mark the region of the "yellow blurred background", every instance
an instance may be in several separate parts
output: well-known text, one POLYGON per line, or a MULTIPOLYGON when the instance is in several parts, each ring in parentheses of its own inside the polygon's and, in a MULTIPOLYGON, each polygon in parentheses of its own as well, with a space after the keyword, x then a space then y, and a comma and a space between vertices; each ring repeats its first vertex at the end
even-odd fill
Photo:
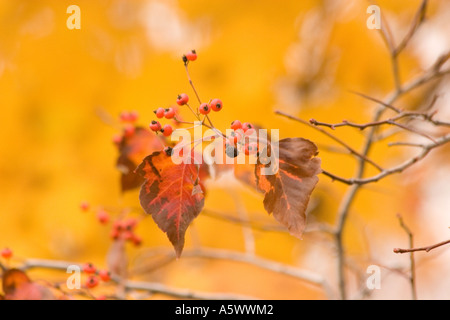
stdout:
MULTIPOLYGON (((121 208, 138 206, 138 190, 121 195, 118 172, 115 166, 117 151, 111 139, 120 130, 101 119, 99 111, 117 118, 122 110, 138 110, 140 124, 146 127, 153 118, 153 109, 173 105, 178 93, 185 92, 193 97, 180 56, 191 49, 197 49, 198 60, 190 65, 191 76, 203 100, 219 97, 225 108, 211 119, 218 128, 225 130, 233 119, 255 123, 267 128, 280 129, 280 137, 306 137, 319 145, 323 168, 347 177, 353 176, 356 162, 349 156, 327 151, 332 141, 314 130, 274 115, 274 110, 282 110, 306 120, 313 118, 333 123, 344 119, 367 122, 375 105, 349 92, 353 90, 382 98, 394 88, 389 56, 379 33, 366 27, 368 3, 357 1, 232 1, 180 0, 18 1, 0 0, 0 93, 2 108, 0 167, 0 248, 11 247, 18 263, 25 258, 42 258, 93 263, 105 267, 105 256, 110 244, 109 228, 99 225, 93 212, 80 212, 79 203, 86 199, 94 208, 99 206, 121 208), (68 5, 77 4, 81 10, 81 30, 69 30, 66 25, 68 5)), ((398 225, 396 214, 401 213, 417 233, 417 242, 425 244, 440 239, 435 230, 449 225, 448 216, 424 226, 418 189, 422 183, 409 175, 393 177, 364 189, 355 202, 345 236, 346 252, 364 267, 376 263, 407 268, 409 257, 392 255, 392 247, 408 245, 406 236, 398 225)), ((236 262, 182 258, 153 272, 139 275, 140 279, 160 282, 176 287, 211 292, 233 292, 265 299, 324 299, 322 289, 289 277, 236 262)), ((326 236, 307 233, 302 241, 286 233, 254 231, 255 252, 258 256, 321 273, 334 284, 336 280, 334 251, 326 236)), ((237 215, 236 205, 242 206, 252 220, 276 226, 264 210, 261 195, 227 178, 209 183, 205 209, 237 215)), ((185 250, 200 246, 245 252, 245 242, 241 226, 201 214, 187 234, 185 250)), ((346 187, 322 175, 312 198, 310 220, 334 224, 335 214, 346 187)), ((419 270, 419 293, 421 298, 450 298, 447 284, 434 276, 449 270, 441 265, 449 256, 445 252, 419 270)), ((407 29, 420 1, 386 1, 378 2, 399 40, 407 29)), ((142 248, 128 248, 132 261, 142 261, 148 249, 162 247, 172 250, 166 237, 148 217, 140 223, 137 231, 143 238, 142 248)), ((424 61, 419 54, 420 43, 414 43, 400 60, 402 79, 409 79, 424 69, 424 61)), ((408 283, 403 277, 388 274, 385 286, 374 297, 408 299, 408 283)), ((381 147, 373 150, 373 159, 386 165, 397 163, 405 150, 381 147)), ((335 134, 359 149, 364 135, 350 128, 337 130, 335 134)), ((428 14, 431 20, 449 7, 447 1, 432 1, 428 14)), ((35 271, 33 278, 61 278, 65 275, 35 271)), ((424 93, 402 101, 414 105, 424 93)), ((183 117, 189 118, 189 113, 181 110, 183 117)))

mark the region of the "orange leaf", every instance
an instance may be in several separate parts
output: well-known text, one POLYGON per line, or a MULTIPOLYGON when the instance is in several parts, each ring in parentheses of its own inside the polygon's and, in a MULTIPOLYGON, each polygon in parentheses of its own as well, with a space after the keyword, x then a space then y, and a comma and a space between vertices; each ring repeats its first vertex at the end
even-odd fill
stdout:
POLYGON ((134 172, 139 163, 141 163, 144 157, 155 151, 162 149, 162 143, 155 134, 141 127, 136 127, 133 133, 129 135, 124 134, 120 143, 118 146, 120 155, 117 161, 117 167, 122 174, 121 177, 121 188, 123 192, 136 188, 142 185, 144 179, 134 172))
POLYGON ((273 175, 262 175, 260 171, 264 168, 269 169, 270 164, 262 164, 259 158, 255 172, 257 179, 258 188, 265 193, 264 200, 264 207, 269 214, 272 213, 277 221, 288 228, 289 232, 296 237, 301 238, 306 225, 306 216, 305 212, 309 201, 310 196, 318 181, 317 174, 321 173, 320 164, 320 158, 315 157, 318 153, 316 145, 310 141, 302 138, 288 138, 279 141, 279 146, 277 150, 273 149, 268 152, 270 157, 271 152, 278 152, 278 159, 279 163, 277 172, 273 171, 273 175))
POLYGON ((47 288, 38 284, 32 282, 29 278, 23 271, 16 269, 11 269, 4 272, 2 280, 3 284, 3 290, 5 294, 4 300, 35 300, 54 299, 53 293, 47 288))
POLYGON ((137 172, 145 178, 145 182, 142 187, 140 193, 140 199, 141 205, 146 213, 150 214, 161 230, 165 232, 173 245, 178 258, 180 256, 184 246, 185 238, 185 233, 190 223, 198 216, 204 205, 204 194, 201 189, 199 173, 199 166, 193 162, 194 156, 191 156, 192 163, 188 164, 184 163, 176 164, 173 162, 169 152, 155 152, 144 159, 137 169, 137 172))

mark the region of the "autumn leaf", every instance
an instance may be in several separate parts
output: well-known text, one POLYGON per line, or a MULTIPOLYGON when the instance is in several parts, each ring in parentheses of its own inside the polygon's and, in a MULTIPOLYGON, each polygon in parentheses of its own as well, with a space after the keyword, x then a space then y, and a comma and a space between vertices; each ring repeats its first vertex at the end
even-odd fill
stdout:
POLYGON ((5 293, 4 300, 49 300, 55 298, 52 292, 47 288, 43 286, 36 283, 32 282, 25 272, 17 269, 11 269, 4 272, 2 279, 2 284, 4 295, 5 293))
POLYGON ((140 203, 146 213, 151 214, 153 219, 161 230, 165 232, 174 247, 177 257, 180 257, 185 241, 185 233, 189 225, 198 215, 201 211, 204 205, 204 195, 200 183, 200 174, 199 165, 194 164, 194 156, 191 156, 191 163, 184 163, 176 164, 172 161, 171 152, 166 150, 161 152, 156 152, 146 157, 136 170, 145 180, 140 192, 140 203))
POLYGON ((144 181, 142 177, 134 172, 136 168, 142 161, 145 157, 155 151, 162 149, 162 143, 155 134, 141 127, 136 127, 132 134, 124 134, 118 146, 119 151, 119 155, 116 166, 122 174, 121 175, 121 186, 122 192, 136 188, 141 186, 144 181))
POLYGON ((255 171, 258 188, 265 193, 264 198, 264 207, 269 214, 272 213, 277 221, 288 228, 290 234, 296 237, 301 238, 306 225, 306 216, 305 212, 312 192, 318 181, 317 175, 321 172, 320 165, 320 158, 315 157, 318 153, 316 145, 310 141, 302 138, 288 138, 279 141, 279 148, 269 147, 267 153, 273 160, 278 151, 278 167, 275 169, 270 169, 270 163, 263 164, 260 156, 255 171), (263 169, 271 171, 272 174, 266 175, 261 174, 263 169))

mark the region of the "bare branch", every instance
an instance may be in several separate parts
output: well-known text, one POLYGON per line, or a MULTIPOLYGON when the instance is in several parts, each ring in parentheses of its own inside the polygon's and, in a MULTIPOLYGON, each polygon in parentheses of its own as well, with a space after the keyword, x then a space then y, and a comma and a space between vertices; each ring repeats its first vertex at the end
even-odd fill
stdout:
POLYGON ((380 171, 383 171, 383 168, 373 161, 366 156, 360 153, 346 143, 342 140, 333 135, 326 131, 304 120, 281 111, 277 110, 274 113, 283 116, 290 119, 301 123, 315 129, 320 132, 332 139, 336 142, 344 147, 352 154, 365 161, 369 163, 380 171))
MULTIPOLYGON (((410 274, 409 278, 411 286, 412 300, 417 300, 416 280, 415 279, 415 261, 413 252, 410 252, 410 274)), ((399 220, 400 225, 405 232, 407 233, 409 240, 409 247, 412 248, 414 247, 413 234, 409 228, 408 228, 404 222, 402 217, 398 214, 397 216, 399 220)))
POLYGON ((424 247, 412 248, 408 249, 396 248, 393 249, 393 252, 397 253, 401 253, 401 254, 410 252, 423 251, 428 252, 434 249, 445 245, 450 244, 450 239, 428 246, 424 247))

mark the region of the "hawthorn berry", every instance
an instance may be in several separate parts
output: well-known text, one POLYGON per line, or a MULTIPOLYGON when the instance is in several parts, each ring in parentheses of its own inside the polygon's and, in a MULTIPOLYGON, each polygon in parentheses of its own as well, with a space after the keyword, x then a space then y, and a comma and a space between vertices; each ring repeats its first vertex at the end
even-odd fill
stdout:
POLYGON ((178 96, 176 101, 179 106, 184 105, 188 103, 189 99, 188 95, 184 93, 183 93, 179 95, 178 96))
POLYGON ((242 127, 242 125, 240 121, 238 120, 234 120, 231 124, 231 129, 236 130, 241 129, 242 127))
POLYGON ((103 281, 106 282, 110 281, 111 279, 111 275, 109 271, 105 270, 100 270, 98 273, 99 278, 103 281))
POLYGON ((132 231, 130 231, 126 230, 121 233, 121 238, 128 241, 129 240, 131 241, 133 239, 133 235, 134 235, 132 231))
POLYGON ((246 136, 250 136, 252 135, 256 132, 255 129, 251 128, 250 128, 248 129, 244 132, 245 137, 246 136))
POLYGON ((90 204, 86 201, 82 201, 80 204, 80 209, 85 212, 89 210, 90 206, 90 204))
POLYGON ((120 235, 120 231, 117 229, 113 228, 110 233, 110 237, 112 240, 116 240, 118 239, 120 235))
POLYGON ((254 129, 254 126, 250 123, 246 122, 242 124, 242 128, 245 133, 248 129, 254 129))
POLYGON ((105 211, 106 210, 101 209, 97 212, 97 218, 101 224, 107 224, 109 222, 110 218, 109 214, 105 211))
POLYGON ((128 116, 128 121, 131 122, 135 122, 137 121, 139 116, 137 111, 134 110, 130 112, 128 116))
POLYGON ((121 145, 120 144, 122 141, 122 136, 119 134, 115 134, 112 139, 113 143, 117 145, 121 145))
POLYGON ((166 136, 166 137, 171 135, 173 131, 173 129, 171 125, 167 124, 161 129, 161 130, 164 136, 166 136))
POLYGON ((233 145, 235 145, 240 141, 242 137, 241 133, 238 132, 240 131, 235 131, 231 132, 229 137, 228 138, 228 142, 233 145))
POLYGON ((256 154, 258 150, 258 144, 256 143, 249 143, 244 146, 244 152, 247 156, 248 155, 256 154))
POLYGON ((152 131, 156 131, 155 132, 160 130, 161 128, 161 124, 157 121, 153 120, 149 126, 149 127, 152 131))
POLYGON ((121 112, 119 117, 122 122, 129 122, 130 120, 130 113, 126 111, 123 111, 121 112))
POLYGON ((126 137, 130 137, 135 133, 135 129, 134 125, 133 125, 129 123, 130 124, 125 125, 124 130, 124 136, 126 137))
POLYGON ((210 113, 211 109, 210 105, 207 103, 202 103, 199 107, 199 112, 204 115, 206 115, 210 113))
POLYGON ((165 109, 160 107, 161 108, 156 109, 154 112, 157 118, 163 118, 165 114, 165 109))
POLYGON ((13 254, 12 250, 8 248, 4 248, 1 252, 1 256, 6 259, 7 259, 11 258, 13 254))
POLYGON ((233 158, 237 157, 239 153, 237 148, 233 145, 227 143, 225 146, 226 149, 225 150, 227 156, 231 158, 233 158))
POLYGON ((185 54, 186 59, 190 61, 195 61, 197 58, 197 54, 195 50, 191 50, 191 51, 185 54))
POLYGON ((86 263, 85 265, 84 263, 82 270, 83 268, 83 272, 90 274, 94 274, 96 271, 96 267, 91 263, 86 263))
POLYGON ((175 110, 172 108, 167 108, 169 109, 165 109, 164 117, 167 119, 171 119, 174 118, 175 114, 175 110))
POLYGON ((217 112, 221 110, 223 106, 222 101, 219 99, 213 99, 210 104, 213 111, 217 112))
POLYGON ((137 219, 133 218, 130 218, 128 219, 122 223, 122 227, 126 230, 130 231, 134 230, 138 223, 137 219))
POLYGON ((139 236, 135 234, 134 233, 132 238, 133 239, 131 239, 134 245, 137 246, 141 245, 142 241, 142 238, 139 236))
POLYGON ((87 279, 85 284, 86 286, 86 287, 91 289, 95 287, 99 284, 99 281, 97 277, 93 275, 90 275, 87 279))

